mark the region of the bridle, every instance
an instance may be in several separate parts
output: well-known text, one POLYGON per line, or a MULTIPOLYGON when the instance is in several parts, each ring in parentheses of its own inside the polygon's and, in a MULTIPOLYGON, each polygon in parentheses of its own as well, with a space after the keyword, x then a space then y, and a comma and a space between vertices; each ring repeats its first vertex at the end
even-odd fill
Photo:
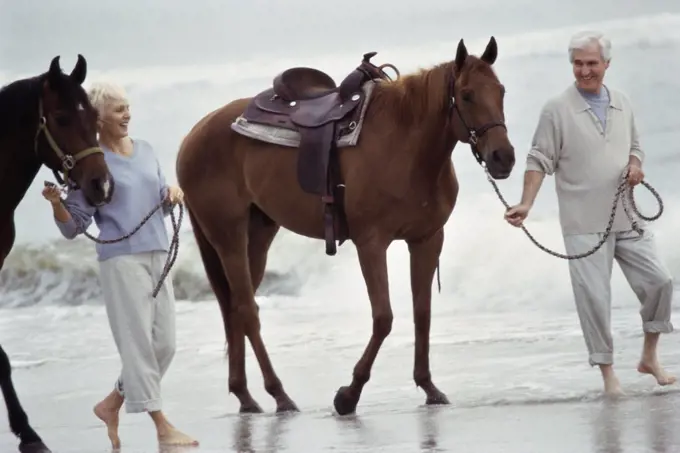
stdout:
POLYGON ((90 147, 73 154, 67 154, 63 152, 50 132, 47 123, 47 119, 44 113, 43 101, 40 97, 38 110, 39 122, 34 141, 34 153, 39 157, 39 138, 41 133, 44 135, 49 146, 61 161, 61 170, 64 175, 63 180, 58 172, 59 170, 51 168, 55 177, 61 186, 68 184, 72 186, 78 186, 69 176, 69 173, 79 161, 91 155, 99 153, 103 154, 103 150, 99 147, 90 147))
POLYGON ((504 122, 500 121, 495 121, 484 124, 477 128, 470 127, 466 122, 459 108, 455 98, 454 93, 456 78, 455 73, 452 72, 452 81, 449 87, 449 95, 448 118, 451 118, 454 112, 456 113, 468 134, 467 140, 464 142, 469 144, 473 155, 477 161, 481 166, 485 167, 486 165, 477 147, 478 141, 481 137, 491 129, 495 127, 503 127, 507 132, 507 128, 504 122))

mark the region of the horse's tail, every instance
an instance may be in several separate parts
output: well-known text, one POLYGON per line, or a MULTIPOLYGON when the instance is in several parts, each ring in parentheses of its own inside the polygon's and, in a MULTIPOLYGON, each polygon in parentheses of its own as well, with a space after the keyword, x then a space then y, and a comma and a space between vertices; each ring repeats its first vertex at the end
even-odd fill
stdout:
POLYGON ((223 320, 225 332, 225 347, 227 346, 230 333, 229 328, 229 320, 231 308, 231 290, 218 254, 206 237, 190 208, 187 205, 186 209, 191 223, 194 236, 198 246, 199 250, 209 282, 218 301, 223 320))

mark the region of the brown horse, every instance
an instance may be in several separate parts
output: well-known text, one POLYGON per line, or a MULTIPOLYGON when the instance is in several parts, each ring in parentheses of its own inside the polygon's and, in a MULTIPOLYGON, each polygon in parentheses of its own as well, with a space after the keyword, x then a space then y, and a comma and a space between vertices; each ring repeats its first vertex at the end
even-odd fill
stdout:
MULTIPOLYGON (((60 68, 58 56, 53 59, 48 71, 35 77, 17 80, 0 89, 0 191, 3 195, 0 201, 0 270, 13 246, 15 238, 14 213, 43 164, 52 170, 59 181, 74 186, 80 186, 91 204, 100 205, 109 202, 113 193, 114 183, 104 159, 103 151, 98 147, 96 136, 96 125, 97 115, 82 87, 87 71, 86 60, 80 54, 71 75, 64 74, 60 68), (64 175, 63 180, 59 174, 60 170, 64 175)), ((0 346, 0 384, 7 407, 10 428, 21 440, 19 449, 23 452, 45 453, 50 451, 30 425, 26 414, 19 401, 11 379, 11 365, 5 352, 0 346)))
POLYGON ((245 336, 249 340, 262 372, 266 391, 277 401, 277 411, 298 410, 277 377, 261 337, 258 307, 253 296, 264 274, 269 246, 281 226, 298 234, 328 241, 336 230, 346 230, 339 240, 350 239, 355 245, 372 309, 373 327, 370 341, 355 367, 351 384, 338 390, 333 404, 340 415, 354 412, 381 345, 392 329, 393 315, 389 298, 386 252, 391 242, 404 239, 409 247, 415 330, 414 381, 426 394, 428 404, 448 404, 447 398, 432 382, 429 361, 429 337, 431 314, 431 287, 444 239, 443 228, 453 210, 459 189, 451 158, 456 142, 469 143, 474 154, 496 180, 509 177, 516 159, 504 124, 503 87, 491 67, 497 56, 497 43, 492 36, 481 58, 470 55, 461 39, 455 59, 394 81, 365 79, 356 73, 366 73, 366 60, 337 87, 316 69, 294 68, 276 78, 272 88, 252 98, 238 99, 207 115, 195 125, 183 141, 177 159, 177 173, 206 272, 219 302, 228 341, 229 391, 238 397, 242 413, 262 411, 248 391, 245 370, 245 336), (237 132, 237 123, 258 123, 266 129, 275 124, 299 133, 299 149, 292 143, 285 146, 274 144, 272 134, 256 139, 237 132), (331 223, 318 198, 322 193, 324 204, 345 212, 331 223), (320 186, 325 172, 337 174, 331 191, 320 186), (360 130, 356 143, 341 145, 341 139, 360 130), (332 152, 328 154, 322 136, 331 136, 332 152), (332 169, 333 154, 337 155, 338 167, 332 169), (360 113, 349 112, 354 101, 360 113))

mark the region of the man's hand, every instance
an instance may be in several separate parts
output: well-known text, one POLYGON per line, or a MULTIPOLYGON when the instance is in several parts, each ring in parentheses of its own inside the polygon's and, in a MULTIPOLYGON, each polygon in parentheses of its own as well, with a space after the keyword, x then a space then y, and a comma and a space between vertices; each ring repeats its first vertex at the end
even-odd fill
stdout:
POLYGON ((512 207, 507 210, 504 216, 505 220, 510 224, 516 227, 520 227, 524 221, 527 217, 532 206, 525 204, 519 204, 512 207))
POLYGON ((644 178, 644 173, 639 165, 635 164, 628 165, 628 176, 627 180, 630 185, 634 186, 640 183, 644 178))

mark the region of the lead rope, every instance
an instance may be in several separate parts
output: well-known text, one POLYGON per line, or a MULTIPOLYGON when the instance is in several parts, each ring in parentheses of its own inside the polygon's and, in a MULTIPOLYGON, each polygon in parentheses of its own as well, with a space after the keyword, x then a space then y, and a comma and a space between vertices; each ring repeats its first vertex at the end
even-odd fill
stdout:
MULTIPOLYGON (((640 218, 646 221, 654 221, 661 217, 664 210, 663 202, 659 194, 651 185, 644 181, 639 183, 649 190, 656 199, 659 205, 659 211, 654 215, 649 217, 642 214, 637 207, 633 194, 634 186, 630 186, 627 181, 628 174, 627 170, 622 176, 615 195, 607 227, 603 236, 597 244, 589 251, 573 255, 560 254, 547 248, 539 243, 529 232, 524 225, 520 226, 523 231, 538 248, 553 256, 568 260, 580 259, 591 255, 601 248, 610 235, 612 228, 619 199, 621 199, 624 211, 628 219, 631 223, 632 229, 642 236, 643 230, 638 224, 637 220, 634 219, 629 209, 628 203, 630 203, 633 212, 640 218)), ((495 181, 491 176, 486 165, 482 165, 486 173, 487 177, 498 197, 507 210, 511 208, 502 195, 495 181)))
MULTIPOLYGON (((152 293, 152 297, 156 298, 164 281, 167 277, 178 256, 179 244, 179 234, 184 212, 184 207, 182 203, 178 203, 179 211, 179 216, 175 218, 174 205, 171 210, 170 215, 173 229, 173 233, 168 252, 168 256, 159 280, 152 293)), ((116 239, 100 239, 93 236, 86 231, 82 231, 83 235, 94 242, 100 244, 111 244, 120 242, 127 239, 136 233, 157 211, 163 207, 164 202, 161 202, 152 209, 132 231, 116 239)))
MULTIPOLYGON (((156 298, 164 281, 167 277, 178 256, 179 244, 179 237, 181 222, 183 217, 184 209, 183 204, 176 204, 179 208, 179 214, 178 218, 175 217, 174 206, 170 212, 170 215, 173 229, 173 233, 168 252, 168 256, 159 280, 152 293, 152 297, 156 298)), ((99 239, 91 235, 85 231, 83 234, 93 241, 99 244, 110 244, 120 242, 130 237, 140 229, 153 215, 157 211, 165 204, 161 202, 148 213, 138 225, 129 233, 116 239, 99 239)))

